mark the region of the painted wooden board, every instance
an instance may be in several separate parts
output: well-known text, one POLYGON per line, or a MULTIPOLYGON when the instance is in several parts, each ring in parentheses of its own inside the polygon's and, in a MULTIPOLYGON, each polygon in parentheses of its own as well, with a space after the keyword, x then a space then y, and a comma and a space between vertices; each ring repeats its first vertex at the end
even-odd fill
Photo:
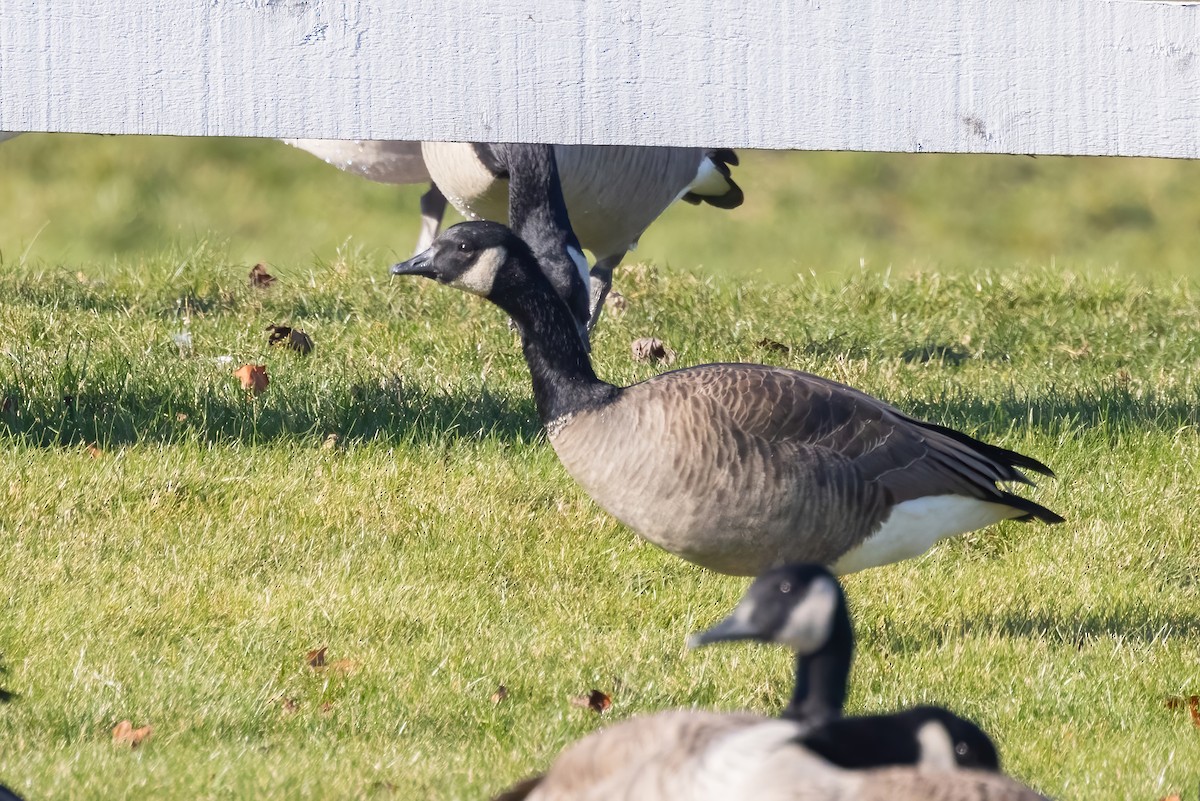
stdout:
POLYGON ((864 150, 1200 156, 1200 5, 1145 0, 372 0, 0 0, 0 130, 420 140, 531 141, 864 150))

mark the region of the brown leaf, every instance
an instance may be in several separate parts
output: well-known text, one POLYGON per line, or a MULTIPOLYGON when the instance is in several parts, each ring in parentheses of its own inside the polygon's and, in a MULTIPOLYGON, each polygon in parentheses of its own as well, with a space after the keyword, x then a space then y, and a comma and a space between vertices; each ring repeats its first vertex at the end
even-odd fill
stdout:
POLYGON ((571 705, 583 708, 589 708, 598 713, 602 713, 611 707, 612 703, 611 697, 598 689, 591 689, 587 695, 572 697, 570 700, 571 705))
POLYGON ((1163 797, 1160 801, 1182 801, 1181 795, 1177 794, 1173 794, 1168 796, 1163 797))
POLYGON ((87 452, 92 459, 100 459, 103 455, 103 451, 94 443, 88 443, 86 447, 87 452))
POLYGON ((326 658, 327 646, 323 645, 308 652, 305 657, 306 664, 310 667, 315 668, 323 668, 326 664, 326 658))
POLYGON ((233 375, 240 380, 242 388, 257 396, 263 393, 269 385, 269 379, 266 369, 266 365, 256 364, 245 364, 234 371, 233 375))
POLYGON ((298 711, 300 705, 300 701, 294 698, 286 697, 281 700, 281 707, 284 714, 293 714, 298 711))
POLYGON ((181 423, 186 421, 188 418, 188 414, 180 412, 176 414, 175 418, 177 422, 181 423))
POLYGON ((359 665, 355 660, 344 658, 325 665, 328 671, 345 675, 351 675, 358 671, 359 665))
POLYGON ((268 272, 265 263, 258 263, 250 270, 249 277, 249 282, 251 286, 258 288, 267 288, 278 280, 268 272))
POLYGON ((763 338, 756 343, 757 347, 764 350, 775 353, 790 354, 793 347, 769 338, 763 338))
POLYGON ((1188 698, 1188 709, 1191 721, 1194 727, 1200 728, 1200 696, 1193 695, 1188 698))
POLYGON ((149 737, 153 728, 150 724, 139 728, 134 728, 130 720, 122 720, 112 729, 112 739, 114 744, 121 745, 127 745, 132 748, 136 748, 149 737))
POLYGON ((270 325, 266 330, 270 332, 269 343, 272 346, 280 345, 302 355, 307 355, 312 352, 314 345, 308 334, 302 330, 280 325, 270 325))
POLYGON ((610 291, 605 300, 605 308, 615 315, 619 316, 625 313, 628 307, 628 301, 624 295, 617 291, 610 291))
POLYGON ((508 696, 508 691, 505 685, 501 684, 491 696, 491 702, 494 704, 498 704, 505 700, 508 696))
POLYGON ((326 701, 320 707, 320 711, 322 715, 327 716, 331 715, 333 711, 333 703, 326 701))
POLYGON ((667 347, 662 340, 651 337, 645 337, 634 341, 631 346, 633 358, 638 361, 656 363, 662 362, 669 365, 674 362, 676 355, 675 351, 667 347))
POLYGON ((325 450, 333 450, 338 447, 340 438, 337 433, 330 433, 324 440, 321 447, 325 450))

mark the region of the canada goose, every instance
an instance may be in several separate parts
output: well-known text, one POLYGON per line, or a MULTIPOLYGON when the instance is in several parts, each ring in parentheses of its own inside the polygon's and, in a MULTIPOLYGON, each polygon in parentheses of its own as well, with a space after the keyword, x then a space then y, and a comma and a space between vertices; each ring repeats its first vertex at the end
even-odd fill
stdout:
POLYGON ((429 188, 420 198, 421 225, 414 253, 426 249, 438 233, 446 207, 446 199, 432 182, 423 161, 420 142, 393 140, 356 140, 282 139, 285 143, 310 153, 342 171, 353 173, 378 183, 403 184, 430 183, 429 188))
POLYGON ((566 470, 599 505, 649 541, 692 562, 723 573, 753 575, 789 562, 816 562, 844 574, 917 556, 945 538, 1007 519, 1063 522, 1060 516, 1037 503, 999 488, 997 482, 1031 483, 1019 468, 1054 475, 1042 462, 945 427, 911 418, 893 407, 845 385, 803 372, 754 364, 713 364, 672 371, 624 388, 597 379, 572 317, 541 273, 527 246, 502 224, 473 221, 448 228, 427 251, 391 268, 394 275, 422 275, 483 296, 506 311, 519 329, 541 423, 566 470))
MULTIPOLYGON (((576 236, 597 260, 592 269, 589 328, 595 324, 612 283, 612 272, 652 222, 676 199, 695 204, 703 202, 721 208, 735 208, 743 202, 743 193, 731 176, 730 167, 739 163, 735 152, 725 149, 575 145, 557 145, 553 147, 562 181, 562 190, 576 236)), ((504 222, 509 219, 504 184, 512 173, 491 154, 496 145, 423 142, 422 153, 434 182, 454 207, 468 219, 504 222)))
POLYGON ((545 774, 525 781, 498 797, 498 801, 611 798, 662 801, 670 799, 769 798, 857 798, 859 788, 925 788, 960 788, 967 780, 947 780, 937 772, 971 769, 969 781, 991 788, 1020 786, 979 772, 1000 770, 995 744, 974 724, 938 707, 922 706, 891 714, 840 718, 854 641, 843 592, 833 575, 816 565, 790 565, 756 578, 729 618, 691 639, 692 646, 743 638, 786 644, 797 652, 796 696, 809 692, 829 695, 827 708, 810 715, 793 703, 778 721, 744 713, 679 710, 628 720, 594 733, 565 749, 545 774), (899 771, 883 781, 861 779, 857 770, 901 765, 921 767, 921 773, 899 771), (814 675, 826 678, 825 688, 806 679, 814 675), (840 657, 835 660, 821 660, 830 650, 840 657), (808 794, 790 794, 803 787, 808 794))

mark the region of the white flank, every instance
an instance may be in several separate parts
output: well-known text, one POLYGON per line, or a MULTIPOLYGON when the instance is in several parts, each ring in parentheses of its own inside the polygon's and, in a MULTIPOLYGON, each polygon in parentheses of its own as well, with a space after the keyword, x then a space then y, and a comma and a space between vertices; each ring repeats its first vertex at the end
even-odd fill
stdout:
POLYGON ((843 555, 831 568, 836 575, 844 575, 869 568, 900 561, 920 555, 942 539, 975 530, 1018 515, 1019 511, 1009 506, 957 495, 941 495, 915 499, 899 503, 880 527, 855 549, 843 555))
POLYGON ((507 252, 505 248, 497 246, 481 252, 472 266, 461 274, 448 282, 448 284, 468 292, 485 297, 490 294, 497 273, 507 258, 507 252))
POLYGON ((727 180, 710 158, 704 158, 699 165, 696 176, 690 184, 679 193, 675 200, 681 199, 685 193, 692 192, 702 195, 721 195, 730 188, 727 180))

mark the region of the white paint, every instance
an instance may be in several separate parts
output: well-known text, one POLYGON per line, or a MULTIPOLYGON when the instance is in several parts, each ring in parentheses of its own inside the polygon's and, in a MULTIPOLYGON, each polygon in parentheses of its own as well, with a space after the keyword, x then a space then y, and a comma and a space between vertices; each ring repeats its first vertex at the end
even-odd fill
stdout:
POLYGON ((939 770, 953 770, 957 768, 957 764, 953 741, 949 732, 941 722, 931 721, 922 725, 917 731, 916 738, 919 748, 919 758, 918 763, 921 767, 939 770))
POLYGON ((491 292, 497 273, 506 261, 508 254, 506 249, 501 246, 496 246, 480 252, 473 264, 461 274, 446 283, 449 285, 486 298, 491 292))
POLYGON ((813 653, 825 645, 829 638, 839 601, 839 593, 834 581, 821 577, 812 581, 803 600, 792 609, 784 625, 773 640, 778 643, 786 645, 799 654, 813 653))
POLYGON ((402 3, 363 0, 0 0, 0 130, 295 137, 346 139, 521 141, 822 149, 1200 156, 1200 8, 1188 4, 1091 0, 817 0, 759 3, 725 0, 562 2, 558 0, 408 0, 402 3))
POLYGON ((837 575, 844 575, 858 571, 915 557, 925 552, 942 539, 975 530, 1011 517, 1020 516, 1021 512, 1009 506, 956 495, 942 495, 914 499, 898 504, 877 530, 855 549, 842 556, 830 569, 837 575))

